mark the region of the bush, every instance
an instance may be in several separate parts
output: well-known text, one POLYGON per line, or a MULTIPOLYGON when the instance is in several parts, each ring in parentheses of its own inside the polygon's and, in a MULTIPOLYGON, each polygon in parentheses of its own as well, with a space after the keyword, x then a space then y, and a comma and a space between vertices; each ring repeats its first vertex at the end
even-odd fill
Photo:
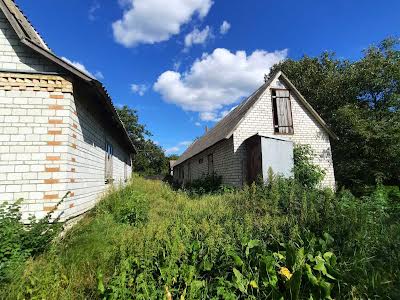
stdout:
MULTIPOLYGON (((22 199, 9 205, 7 202, 0 205, 0 284, 9 281, 16 269, 25 262, 27 258, 36 256, 46 251, 49 247, 51 242, 61 231, 62 225, 58 223, 58 217, 51 222, 53 212, 50 212, 43 218, 39 220, 31 216, 29 225, 23 225, 21 218, 20 206, 22 199)), ((56 205, 57 208, 68 194, 56 205)))
POLYGON ((294 149, 294 176, 296 180, 306 187, 316 187, 320 183, 321 183, 325 176, 325 172, 322 168, 318 166, 313 163, 313 158, 315 154, 309 145, 296 145, 294 149))

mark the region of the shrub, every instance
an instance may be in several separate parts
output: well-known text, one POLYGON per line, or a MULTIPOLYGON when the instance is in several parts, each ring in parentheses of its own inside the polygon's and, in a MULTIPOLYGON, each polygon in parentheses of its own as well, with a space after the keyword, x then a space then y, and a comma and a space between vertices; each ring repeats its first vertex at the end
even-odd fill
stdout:
MULTIPOLYGON (((20 206, 22 199, 10 204, 6 202, 0 205, 0 284, 8 281, 19 265, 23 264, 26 259, 32 256, 36 256, 46 251, 49 247, 52 240, 60 233, 62 226, 58 221, 58 217, 52 221, 52 215, 54 211, 50 212, 43 218, 39 220, 31 216, 29 225, 23 225, 21 218, 20 206)), ((59 206, 68 194, 55 206, 59 206)))
POLYGON ((295 179, 299 181, 303 185, 306 187, 316 187, 323 179, 325 175, 325 171, 320 167, 313 163, 313 158, 315 154, 309 145, 296 145, 294 149, 294 175, 295 179))

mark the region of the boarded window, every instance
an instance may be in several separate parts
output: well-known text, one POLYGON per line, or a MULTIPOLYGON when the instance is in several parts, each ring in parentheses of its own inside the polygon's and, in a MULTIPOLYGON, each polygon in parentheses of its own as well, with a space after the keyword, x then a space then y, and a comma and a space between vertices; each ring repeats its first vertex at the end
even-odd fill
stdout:
POLYGON ((105 182, 107 183, 111 183, 113 180, 113 148, 111 144, 107 142, 106 141, 106 145, 105 150, 106 150, 105 167, 105 182))
POLYGON ((210 175, 214 173, 214 165, 213 154, 209 154, 208 157, 208 174, 210 175))
POLYGON ((290 97, 290 92, 287 90, 272 90, 273 115, 274 123, 274 132, 281 134, 293 134, 294 130, 293 129, 293 123, 291 106, 290 97))

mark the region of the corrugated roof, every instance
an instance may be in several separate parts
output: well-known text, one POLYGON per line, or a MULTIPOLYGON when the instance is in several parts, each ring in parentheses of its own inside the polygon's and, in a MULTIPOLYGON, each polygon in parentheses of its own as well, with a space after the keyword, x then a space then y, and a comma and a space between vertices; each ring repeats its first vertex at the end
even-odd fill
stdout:
POLYGON ((269 79, 256 91, 231 112, 216 124, 215 127, 210 130, 204 135, 193 143, 178 159, 174 166, 176 166, 182 163, 188 159, 200 153, 224 139, 230 138, 235 130, 259 98, 275 79, 276 78, 280 78, 284 80, 284 82, 288 84, 290 88, 304 105, 328 133, 333 138, 337 139, 337 136, 329 129, 327 125, 289 80, 280 70, 279 72, 270 75, 269 79))
POLYGON ((34 28, 22 11, 13 0, 0 0, 0 8, 15 31, 20 39, 20 41, 34 51, 47 58, 62 68, 76 76, 80 79, 88 83, 98 91, 106 108, 112 115, 113 120, 117 123, 117 127, 121 128, 125 140, 128 144, 132 152, 136 152, 136 150, 115 108, 112 103, 112 100, 103 84, 94 78, 77 68, 73 65, 65 61, 53 53, 40 36, 38 32, 34 28))

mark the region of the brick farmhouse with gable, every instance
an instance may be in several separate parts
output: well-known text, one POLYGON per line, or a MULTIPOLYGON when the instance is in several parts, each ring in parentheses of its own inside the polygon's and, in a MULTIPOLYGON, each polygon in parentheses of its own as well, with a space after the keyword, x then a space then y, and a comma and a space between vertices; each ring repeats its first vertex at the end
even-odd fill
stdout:
POLYGON ((222 176, 223 183, 239 187, 254 181, 260 176, 267 181, 269 168, 275 173, 287 176, 292 176, 293 166, 293 148, 295 144, 302 145, 309 145, 315 154, 313 162, 325 171, 325 176, 322 183, 323 187, 335 188, 335 180, 331 150, 330 138, 337 139, 336 135, 331 131, 323 120, 282 72, 271 75, 262 86, 221 120, 203 136, 194 142, 180 157, 173 165, 173 172, 174 180, 180 183, 187 183, 212 173, 222 176))

